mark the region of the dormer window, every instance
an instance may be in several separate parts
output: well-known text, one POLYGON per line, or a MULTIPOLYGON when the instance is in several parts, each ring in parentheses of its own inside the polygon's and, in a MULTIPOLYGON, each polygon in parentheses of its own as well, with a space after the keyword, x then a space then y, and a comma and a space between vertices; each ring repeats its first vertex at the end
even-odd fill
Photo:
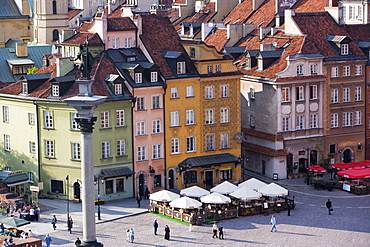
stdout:
POLYGON ((142 73, 135 73, 135 83, 142 83, 142 73))
POLYGON ((28 83, 27 82, 23 82, 22 85, 22 94, 26 94, 24 95, 28 94, 28 83))
POLYGON ((195 48, 194 47, 190 47, 190 56, 191 58, 195 58, 195 48))
POLYGON ((297 66, 297 75, 303 75, 303 65, 301 64, 297 66))
POLYGON ((311 75, 316 74, 317 74, 318 65, 316 64, 312 64, 311 63, 310 68, 311 75))
POLYGON ((155 72, 151 72, 151 82, 157 82, 158 80, 158 74, 155 70, 155 72))
POLYGON ((349 51, 349 44, 341 44, 341 55, 348 55, 349 51))
POLYGON ((117 94, 115 95, 122 94, 122 84, 115 84, 114 86, 115 94, 117 94))
POLYGON ((127 62, 134 62, 136 60, 135 57, 128 57, 127 60, 127 62))
POLYGON ((59 85, 52 85, 52 96, 58 97, 59 95, 59 85))
POLYGON ((185 64, 186 66, 185 62, 177 62, 177 74, 184 74, 186 73, 186 69, 185 64))

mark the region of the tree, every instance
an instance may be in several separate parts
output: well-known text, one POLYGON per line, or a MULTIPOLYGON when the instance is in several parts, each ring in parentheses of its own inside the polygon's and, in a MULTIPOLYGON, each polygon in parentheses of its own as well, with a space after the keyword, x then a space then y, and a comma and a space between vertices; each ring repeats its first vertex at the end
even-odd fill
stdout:
POLYGON ((39 69, 37 67, 33 67, 29 69, 28 70, 27 75, 35 74, 39 69))

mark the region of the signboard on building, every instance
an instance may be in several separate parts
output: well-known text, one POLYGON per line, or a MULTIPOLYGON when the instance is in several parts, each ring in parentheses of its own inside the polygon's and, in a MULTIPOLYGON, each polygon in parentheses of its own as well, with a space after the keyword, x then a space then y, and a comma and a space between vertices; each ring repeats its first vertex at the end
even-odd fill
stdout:
POLYGON ((24 172, 21 170, 16 171, 8 172, 8 176, 12 176, 21 174, 24 172))
POLYGON ((38 192, 39 191, 39 187, 37 186, 30 186, 30 191, 38 192))
POLYGON ((343 190, 350 192, 351 186, 347 184, 343 184, 343 190))

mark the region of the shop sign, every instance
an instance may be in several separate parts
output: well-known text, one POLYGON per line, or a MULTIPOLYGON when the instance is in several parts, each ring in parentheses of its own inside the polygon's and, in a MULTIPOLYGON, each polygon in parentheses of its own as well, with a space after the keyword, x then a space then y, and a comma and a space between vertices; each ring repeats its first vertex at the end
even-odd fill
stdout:
POLYGON ((38 192, 39 191, 39 187, 37 186, 30 186, 30 191, 33 191, 38 192))
POLYGON ((347 184, 343 184, 343 190, 350 192, 350 190, 351 186, 347 184))
POLYGON ((8 175, 8 176, 12 176, 21 174, 24 172, 22 170, 18 170, 18 171, 9 172, 8 175))

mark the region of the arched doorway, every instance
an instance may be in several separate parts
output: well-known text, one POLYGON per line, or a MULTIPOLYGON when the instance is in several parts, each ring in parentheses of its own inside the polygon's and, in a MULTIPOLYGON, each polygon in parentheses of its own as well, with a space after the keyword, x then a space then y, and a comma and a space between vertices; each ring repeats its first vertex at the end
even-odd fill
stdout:
POLYGON ((140 191, 138 191, 141 196, 144 196, 145 180, 145 176, 142 172, 140 175, 139 173, 138 182, 138 190, 140 191))
POLYGON ((74 191, 73 193, 74 199, 80 200, 81 197, 80 192, 81 194, 80 185, 78 182, 74 182, 73 187, 73 191, 74 191))
POLYGON ((293 163, 293 156, 290 152, 286 157, 287 167, 287 174, 290 175, 293 173, 293 168, 294 170, 293 163))
POLYGON ((168 175, 168 179, 169 179, 168 181, 169 189, 173 189, 174 187, 174 183, 175 179, 174 174, 174 170, 172 169, 170 169, 168 175))
POLYGON ((352 162, 352 151, 350 149, 346 149, 343 153, 343 161, 344 163, 348 163, 352 162))
POLYGON ((317 151, 315 150, 310 150, 310 166, 317 164, 317 151))

